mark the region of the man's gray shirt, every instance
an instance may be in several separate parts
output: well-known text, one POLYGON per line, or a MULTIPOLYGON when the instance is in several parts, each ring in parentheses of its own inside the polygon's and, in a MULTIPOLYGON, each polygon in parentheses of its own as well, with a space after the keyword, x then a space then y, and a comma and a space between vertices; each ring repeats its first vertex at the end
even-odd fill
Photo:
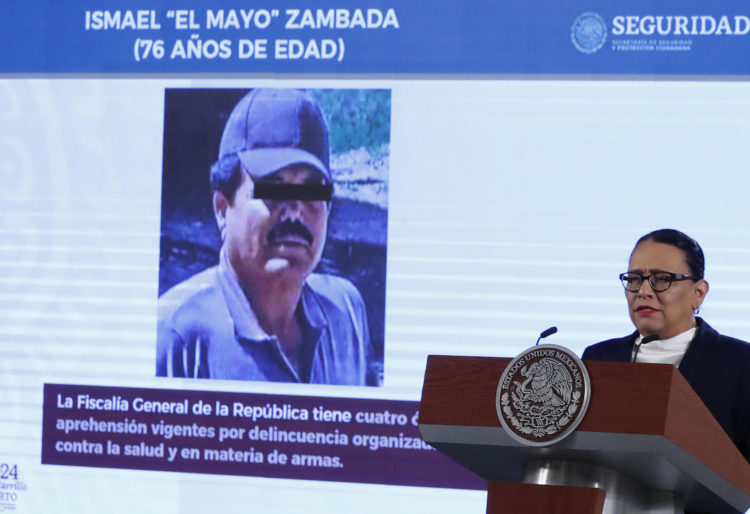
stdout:
POLYGON ((222 252, 219 265, 204 271, 170 289, 159 300, 157 355, 157 376, 319 383, 345 385, 366 385, 371 348, 364 302, 354 285, 339 276, 311 274, 303 286, 296 314, 301 322, 305 343, 301 373, 294 368, 284 354, 276 336, 267 334, 261 327, 227 260, 222 252))

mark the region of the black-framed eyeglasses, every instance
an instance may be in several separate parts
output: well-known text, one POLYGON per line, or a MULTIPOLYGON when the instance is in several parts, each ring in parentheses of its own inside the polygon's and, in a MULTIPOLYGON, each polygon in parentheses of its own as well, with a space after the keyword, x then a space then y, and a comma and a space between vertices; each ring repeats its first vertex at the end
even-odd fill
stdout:
POLYGON ((640 273, 632 272, 621 273, 619 277, 622 282, 625 289, 631 292, 638 292, 643 284, 644 280, 648 280, 651 289, 655 292, 662 292, 668 289, 674 281, 693 280, 699 280, 699 277, 664 271, 659 271, 648 275, 644 275, 640 273))

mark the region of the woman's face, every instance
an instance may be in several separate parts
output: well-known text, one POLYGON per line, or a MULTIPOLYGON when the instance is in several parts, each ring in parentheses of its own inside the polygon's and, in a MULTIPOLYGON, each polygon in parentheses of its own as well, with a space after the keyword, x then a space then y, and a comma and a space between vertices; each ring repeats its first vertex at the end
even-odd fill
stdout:
MULTIPOLYGON (((691 280, 673 281, 667 290, 660 292, 654 292, 648 280, 644 280, 638 292, 625 291, 632 322, 643 336, 659 334, 660 339, 670 338, 695 326, 694 310, 700 307, 708 290, 708 283, 704 280, 695 281, 691 280)), ((672 245, 650 241, 644 241, 635 248, 631 255, 628 271, 648 275, 657 271, 664 271, 688 275, 692 274, 682 250, 672 245)))

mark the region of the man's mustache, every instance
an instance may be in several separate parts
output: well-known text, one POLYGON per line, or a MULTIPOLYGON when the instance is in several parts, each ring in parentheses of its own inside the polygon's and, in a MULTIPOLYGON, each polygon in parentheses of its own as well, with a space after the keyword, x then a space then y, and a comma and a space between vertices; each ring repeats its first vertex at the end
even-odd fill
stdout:
POLYGON ((281 221, 270 229, 267 235, 267 243, 274 244, 280 239, 287 236, 299 236, 312 245, 313 241, 313 236, 310 230, 298 219, 286 219, 281 221))

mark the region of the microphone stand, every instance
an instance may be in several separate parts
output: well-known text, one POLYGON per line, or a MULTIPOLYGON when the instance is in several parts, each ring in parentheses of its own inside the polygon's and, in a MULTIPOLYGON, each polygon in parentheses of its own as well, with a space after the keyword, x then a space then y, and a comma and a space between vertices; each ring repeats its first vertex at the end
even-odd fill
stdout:
POLYGON ((558 330, 556 326, 552 326, 541 333, 534 346, 538 345, 541 340, 542 339, 547 337, 557 332, 558 330))
POLYGON ((641 346, 660 339, 660 337, 658 333, 652 334, 643 338, 640 343, 636 344, 634 354, 632 358, 631 362, 636 362, 636 359, 641 346))

